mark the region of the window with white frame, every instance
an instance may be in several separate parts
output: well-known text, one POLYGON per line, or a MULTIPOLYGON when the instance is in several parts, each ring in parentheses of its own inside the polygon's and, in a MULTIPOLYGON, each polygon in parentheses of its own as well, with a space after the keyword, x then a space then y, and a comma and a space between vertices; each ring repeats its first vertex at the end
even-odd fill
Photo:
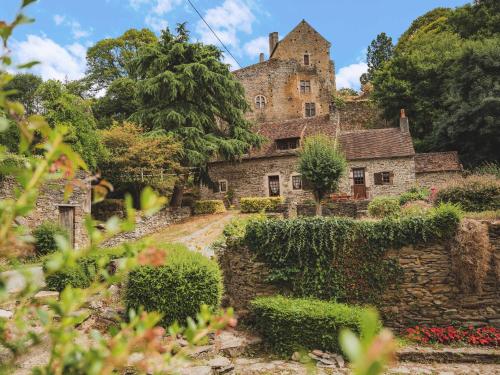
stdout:
POLYGON ((267 103, 267 100, 265 96, 261 95, 257 95, 255 98, 255 108, 258 109, 264 109, 267 103))
POLYGON ((218 182, 219 188, 219 192, 220 192, 224 193, 228 191, 228 185, 227 180, 221 180, 219 181, 218 182))

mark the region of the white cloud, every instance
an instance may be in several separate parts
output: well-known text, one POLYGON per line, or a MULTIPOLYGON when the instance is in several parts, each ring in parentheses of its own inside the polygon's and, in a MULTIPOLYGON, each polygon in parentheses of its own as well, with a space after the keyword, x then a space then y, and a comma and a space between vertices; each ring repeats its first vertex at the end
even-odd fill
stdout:
POLYGON ((259 53, 264 53, 268 52, 269 46, 269 41, 267 37, 258 37, 246 43, 243 48, 246 54, 251 57, 259 56, 261 54, 259 53))
POLYGON ((147 4, 151 1, 149 0, 129 0, 129 4, 133 9, 138 10, 142 5, 147 4))
POLYGON ((57 14, 55 15, 54 15, 53 19, 56 25, 58 26, 62 24, 65 20, 66 17, 62 15, 57 14))
POLYGON ((83 78, 86 65, 86 49, 83 45, 76 43, 63 47, 55 42, 50 38, 33 35, 28 35, 26 40, 21 42, 15 41, 13 45, 13 56, 16 63, 24 63, 35 60, 41 63, 32 67, 32 72, 41 76, 44 80, 51 79, 55 79, 63 81, 66 79, 73 80, 83 78))
POLYGON ((73 36, 76 39, 84 38, 90 36, 92 29, 86 30, 82 29, 80 23, 76 21, 73 21, 68 24, 71 28, 73 36))
POLYGON ((336 76, 336 83, 337 89, 344 88, 352 88, 357 90, 360 88, 360 84, 359 79, 361 75, 367 71, 367 64, 364 62, 359 62, 340 68, 336 76))
POLYGON ((154 31, 158 32, 167 28, 168 24, 168 22, 162 18, 151 15, 147 15, 145 19, 145 24, 149 27, 154 31))
POLYGON ((156 0, 152 12, 158 15, 163 15, 167 13, 172 10, 175 6, 182 4, 182 0, 156 0))
MULTIPOLYGON (((215 31, 224 44, 239 50, 239 40, 237 35, 240 31, 249 35, 252 31, 252 25, 255 20, 255 16, 247 3, 241 0, 225 0, 222 5, 209 9, 205 13, 204 18, 215 31)), ((209 44, 213 44, 218 45, 218 41, 202 20, 199 20, 196 26, 196 31, 199 35, 202 42, 209 44)))

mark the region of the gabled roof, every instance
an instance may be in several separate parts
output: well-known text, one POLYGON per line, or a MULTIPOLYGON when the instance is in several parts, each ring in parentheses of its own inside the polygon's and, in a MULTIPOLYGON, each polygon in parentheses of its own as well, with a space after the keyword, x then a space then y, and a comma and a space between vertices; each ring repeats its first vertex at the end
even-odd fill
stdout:
MULTIPOLYGON (((409 133, 403 132, 398 128, 386 128, 382 129, 376 129, 339 133, 339 141, 347 159, 352 160, 384 158, 405 157, 409 157, 415 155, 411 137, 409 133)), ((258 133, 265 137, 268 141, 258 150, 252 150, 245 159, 291 155, 296 154, 297 150, 290 150, 282 151, 276 149, 276 140, 280 139, 295 138, 304 138, 311 135, 322 134, 332 137, 336 136, 336 126, 330 120, 328 115, 305 119, 299 119, 281 122, 261 123, 258 133)))
POLYGON ((459 160, 458 153, 455 151, 451 151, 449 152, 442 152, 424 153, 420 153, 415 155, 415 165, 416 173, 434 172, 453 171, 462 171, 462 166, 459 160))
POLYGON ((277 43, 269 58, 273 57, 274 53, 279 47, 279 45, 285 42, 289 39, 296 33, 303 29, 309 29, 314 33, 320 38, 330 45, 332 44, 325 38, 313 27, 304 19, 293 29, 282 39, 277 43))

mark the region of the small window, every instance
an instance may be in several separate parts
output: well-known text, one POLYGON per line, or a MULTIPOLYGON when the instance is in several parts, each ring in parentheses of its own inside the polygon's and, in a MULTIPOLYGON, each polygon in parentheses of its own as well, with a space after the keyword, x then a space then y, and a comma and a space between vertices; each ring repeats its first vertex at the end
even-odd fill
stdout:
POLYGON ((380 172, 374 174, 374 179, 375 185, 392 185, 393 183, 393 172, 380 172))
POLYGON ((288 138, 286 139, 280 139, 276 140, 276 145, 278 150, 291 150, 299 148, 300 142, 299 138, 288 138))
POLYGON ((303 93, 310 93, 311 91, 311 82, 308 80, 301 80, 300 83, 300 92, 303 93))
POLYGON ((226 180, 223 180, 219 181, 219 192, 225 193, 226 191, 227 193, 227 182, 226 180))
POLYGON ((305 103, 305 117, 313 117, 317 114, 316 113, 315 103, 305 103))
POLYGON ((308 54, 304 54, 304 65, 310 65, 310 55, 308 54))
POLYGON ((256 109, 264 109, 267 103, 266 97, 262 95, 257 95, 255 98, 255 105, 256 109))
POLYGON ((299 175, 294 175, 296 176, 292 176, 292 186, 293 190, 301 190, 302 188, 302 177, 299 175))

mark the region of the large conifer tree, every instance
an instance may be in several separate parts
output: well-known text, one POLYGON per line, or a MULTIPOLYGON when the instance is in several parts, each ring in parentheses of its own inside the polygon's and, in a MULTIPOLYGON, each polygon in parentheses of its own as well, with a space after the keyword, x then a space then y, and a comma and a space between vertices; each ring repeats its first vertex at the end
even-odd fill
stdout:
MULTIPOLYGON (((131 64, 135 76, 138 80, 137 91, 139 108, 131 118, 142 125, 146 131, 160 130, 172 135, 183 144, 184 154, 182 162, 183 166, 204 169, 211 158, 221 158, 229 160, 237 159, 249 151, 250 147, 260 145, 261 138, 251 131, 251 125, 244 117, 244 113, 248 109, 243 88, 230 72, 228 66, 221 61, 221 51, 214 46, 189 42, 189 35, 183 24, 178 26, 176 36, 166 29, 156 43, 143 47, 131 64)), ((171 202, 172 206, 180 205, 184 180, 181 175, 174 191, 171 202)))

